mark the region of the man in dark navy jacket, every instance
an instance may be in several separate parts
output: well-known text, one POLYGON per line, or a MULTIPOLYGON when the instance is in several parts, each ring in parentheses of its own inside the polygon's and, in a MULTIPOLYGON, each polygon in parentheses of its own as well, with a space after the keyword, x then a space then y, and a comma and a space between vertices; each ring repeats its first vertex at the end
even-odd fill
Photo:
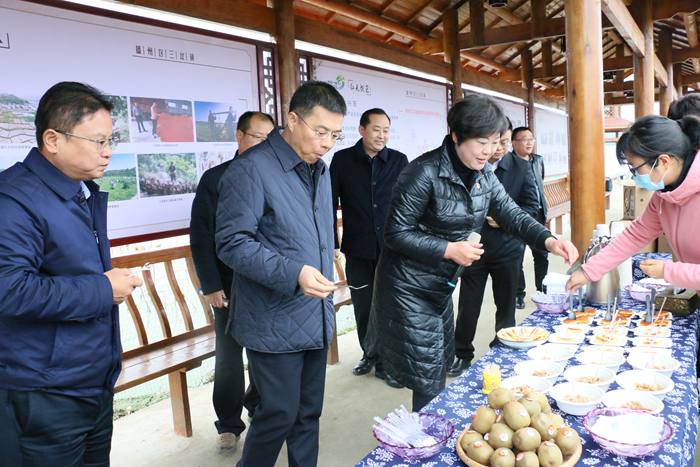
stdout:
MULTIPOLYGON (((355 375, 368 374, 376 363, 376 376, 382 378, 392 387, 402 386, 384 372, 380 362, 376 361, 376 356, 366 355, 365 340, 367 333, 376 265, 383 243, 384 229, 389 208, 392 190, 400 172, 408 163, 407 157, 402 153, 387 147, 390 134, 391 120, 384 110, 375 107, 364 112, 360 118, 359 131, 361 138, 354 146, 335 153, 330 168, 331 180, 333 191, 333 209, 336 214, 339 202, 342 209, 343 230, 341 250, 345 255, 348 284, 355 287, 350 290, 354 311, 359 342, 365 354, 353 371, 355 375)), ((337 232, 335 246, 339 247, 337 232)))
MULTIPOLYGON (((496 305, 495 330, 515 325, 516 290, 521 259, 525 245, 521 240, 512 236, 489 216, 481 231, 484 253, 480 260, 465 269, 461 278, 457 319, 455 331, 455 350, 456 358, 447 375, 454 377, 458 376, 468 368, 474 356, 473 342, 483 301, 483 297, 488 277, 491 276, 494 300, 496 305)), ((512 126, 501 136, 499 147, 490 162, 497 177, 510 197, 526 212, 532 216, 537 214, 539 207, 536 184, 528 163, 507 150, 512 126)))
POLYGON ((111 156, 112 132, 111 103, 95 89, 80 83, 64 82, 51 87, 40 100, 35 119, 38 148, 32 149, 26 158, 0 174, 0 217, 4 220, 0 235, 0 466, 47 466, 108 465, 111 442, 113 389, 120 369, 121 351, 117 307, 141 282, 127 269, 112 269, 106 229, 107 196, 92 180, 103 176, 111 156))
POLYGON ((267 139, 233 161, 220 181, 216 239, 218 257, 235 272, 231 297, 232 331, 237 341, 247 349, 250 375, 261 397, 246 435, 240 467, 273 467, 282 446, 286 441, 289 465, 309 467, 317 464, 319 423, 323 402, 327 350, 334 330, 334 312, 331 293, 335 288, 333 282, 333 220, 330 179, 323 157, 342 136, 342 122, 347 109, 343 98, 332 85, 311 80, 298 88, 290 102, 284 132, 271 131, 267 139))
MULTIPOLYGON (((220 449, 234 449, 237 445, 238 438, 245 428, 241 416, 244 405, 252 415, 257 404, 257 393, 252 383, 244 394, 245 383, 242 348, 227 331, 229 317, 228 304, 231 292, 233 271, 217 258, 215 240, 216 225, 215 218, 219 195, 218 183, 232 161, 227 161, 204 172, 200 180, 192 206, 190 228, 190 242, 193 260, 201 286, 201 291, 206 302, 214 309, 216 344, 213 402, 217 418, 215 425, 220 436, 219 445, 220 449)), ((241 115, 237 123, 236 137, 238 148, 235 157, 265 140, 274 127, 274 121, 270 115, 260 112, 248 111, 241 115)))

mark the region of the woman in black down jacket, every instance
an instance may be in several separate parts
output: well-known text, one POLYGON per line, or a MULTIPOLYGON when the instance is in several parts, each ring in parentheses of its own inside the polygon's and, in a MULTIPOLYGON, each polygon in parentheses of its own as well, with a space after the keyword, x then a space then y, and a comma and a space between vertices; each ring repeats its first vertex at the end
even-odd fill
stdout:
POLYGON ((464 241, 472 231, 479 232, 488 213, 509 233, 536 247, 542 248, 563 257, 569 265, 577 259, 579 253, 571 242, 559 240, 517 206, 507 194, 492 171, 483 168, 499 144, 500 133, 507 129, 507 121, 501 109, 489 98, 471 94, 453 106, 448 113, 449 134, 440 147, 420 156, 405 168, 395 186, 385 233, 385 246, 378 261, 372 308, 374 346, 388 374, 413 391, 413 410, 418 411, 445 387, 446 372, 454 357, 454 326, 452 296, 453 288, 448 283, 460 266, 468 267, 481 257, 481 244, 464 241))

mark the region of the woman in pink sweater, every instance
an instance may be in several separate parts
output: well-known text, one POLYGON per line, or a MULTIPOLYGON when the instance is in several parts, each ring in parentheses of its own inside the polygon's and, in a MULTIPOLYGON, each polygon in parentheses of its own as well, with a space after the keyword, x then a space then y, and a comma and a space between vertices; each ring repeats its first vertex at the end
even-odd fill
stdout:
POLYGON ((599 281, 602 276, 633 255, 664 232, 677 261, 650 260, 641 261, 640 267, 644 273, 653 278, 662 278, 676 287, 700 290, 700 157, 696 157, 700 144, 700 119, 689 115, 678 121, 658 116, 647 116, 639 119, 617 142, 617 157, 620 162, 628 164, 638 186, 655 192, 641 216, 610 244, 593 257, 572 275, 567 285, 567 291, 573 292, 590 281, 599 281))

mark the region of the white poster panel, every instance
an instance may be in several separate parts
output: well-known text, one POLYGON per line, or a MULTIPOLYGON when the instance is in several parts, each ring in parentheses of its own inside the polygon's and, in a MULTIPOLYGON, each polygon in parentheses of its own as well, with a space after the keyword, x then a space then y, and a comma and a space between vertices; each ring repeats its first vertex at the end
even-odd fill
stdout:
POLYGON ((568 152, 568 119, 565 113, 555 111, 542 109, 536 106, 535 115, 535 135, 536 141, 535 152, 543 156, 545 167, 545 177, 567 174, 569 169, 568 164, 569 153, 568 152))
POLYGON ((384 109, 391 118, 391 131, 388 146, 404 153, 411 160, 439 146, 447 133, 446 115, 447 111, 446 90, 444 85, 371 70, 327 60, 314 59, 312 75, 314 79, 330 83, 336 87, 346 100, 348 111, 344 121, 343 130, 345 134, 345 140, 337 144, 323 159, 329 164, 335 151, 354 145, 360 137, 358 131, 360 116, 366 110, 377 107, 384 109))
POLYGON ((510 120, 514 128, 527 125, 525 107, 523 104, 521 104, 503 99, 492 97, 499 105, 503 110, 506 115, 510 120))
POLYGON ((245 111, 259 109, 255 46, 216 38, 11 0, 0 0, 0 69, 0 171, 20 161, 36 143, 34 117, 40 96, 58 81, 81 81, 96 87, 109 95, 113 105, 113 135, 118 141, 105 177, 97 181, 103 190, 110 192, 108 227, 110 239, 188 228, 192 201, 198 180, 203 171, 232 157, 236 150, 235 127, 239 115, 245 111))

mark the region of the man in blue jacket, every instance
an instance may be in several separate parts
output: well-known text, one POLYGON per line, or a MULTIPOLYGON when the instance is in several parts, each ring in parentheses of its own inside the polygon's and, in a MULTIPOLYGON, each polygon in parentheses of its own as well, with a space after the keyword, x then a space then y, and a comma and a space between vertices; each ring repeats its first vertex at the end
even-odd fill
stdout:
POLYGON ((239 344, 247 349, 250 375, 260 395, 260 400, 247 433, 239 467, 273 467, 283 443, 286 442, 289 466, 313 466, 317 464, 319 423, 323 402, 327 350, 334 328, 334 311, 332 302, 334 231, 329 171, 322 158, 342 136, 342 122, 347 109, 344 100, 334 87, 326 83, 310 81, 297 88, 290 102, 286 128, 281 132, 273 130, 265 141, 255 146, 234 160, 220 181, 216 239, 218 257, 234 271, 230 309, 233 316, 233 334, 239 344))
POLYGON ((0 466, 108 466, 111 442, 113 389, 120 369, 121 351, 117 307, 141 282, 127 269, 112 269, 106 229, 107 196, 92 180, 103 176, 111 156, 112 132, 111 103, 96 89, 80 83, 62 82, 49 89, 40 100, 35 119, 37 144, 23 160, 0 174, 0 218, 4 219, 0 233, 0 466))

